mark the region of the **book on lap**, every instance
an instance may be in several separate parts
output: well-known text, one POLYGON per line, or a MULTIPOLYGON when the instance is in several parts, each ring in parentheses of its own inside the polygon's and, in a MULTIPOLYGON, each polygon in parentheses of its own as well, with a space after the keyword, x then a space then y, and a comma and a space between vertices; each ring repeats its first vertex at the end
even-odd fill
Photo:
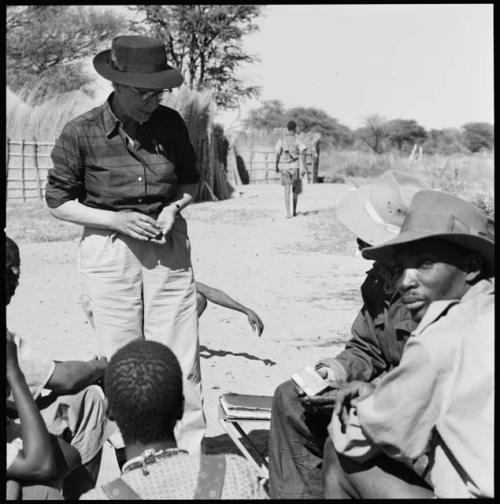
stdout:
POLYGON ((226 415, 227 419, 267 420, 271 418, 271 412, 272 396, 249 395, 233 393, 225 393, 220 396, 220 403, 226 415))

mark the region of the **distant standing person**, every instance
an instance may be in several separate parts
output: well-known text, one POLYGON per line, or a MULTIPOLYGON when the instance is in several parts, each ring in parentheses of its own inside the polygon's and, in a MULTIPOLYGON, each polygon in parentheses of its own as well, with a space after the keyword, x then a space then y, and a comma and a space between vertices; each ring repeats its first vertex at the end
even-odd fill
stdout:
POLYGON ((159 104, 163 95, 184 82, 181 73, 167 64, 165 44, 152 38, 134 35, 114 37, 110 50, 102 51, 92 60, 96 71, 112 83, 113 91, 103 104, 69 121, 64 127, 51 154, 54 167, 49 171, 46 200, 52 214, 57 218, 84 226, 79 248, 79 270, 83 292, 82 303, 96 334, 101 354, 110 357, 128 342, 137 339, 153 340, 165 344, 175 353, 183 371, 185 399, 184 414, 176 432, 178 443, 192 454, 200 453, 206 424, 202 406, 196 295, 186 222, 180 212, 193 201, 200 178, 196 165, 195 153, 184 121, 177 111, 159 104))
POLYGON ((291 218, 292 215, 296 217, 296 212, 298 196, 302 190, 301 183, 300 163, 302 160, 302 166, 306 167, 305 153, 305 149, 299 147, 297 136, 297 125, 295 121, 289 121, 287 124, 287 132, 277 143, 275 148, 276 154, 275 162, 276 172, 279 172, 281 177, 281 183, 284 187, 284 198, 285 202, 286 218, 291 218), (292 191, 293 199, 293 215, 290 211, 290 190, 292 191))

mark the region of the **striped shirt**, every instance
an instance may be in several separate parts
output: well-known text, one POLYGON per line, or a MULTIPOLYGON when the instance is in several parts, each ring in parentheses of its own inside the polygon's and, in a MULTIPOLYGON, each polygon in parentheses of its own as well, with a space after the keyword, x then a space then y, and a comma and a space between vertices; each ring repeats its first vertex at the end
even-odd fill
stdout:
POLYGON ((76 200, 90 207, 114 211, 129 210, 137 211, 156 218, 164 206, 172 201, 177 185, 198 183, 200 179, 196 166, 196 156, 188 135, 186 124, 178 113, 169 107, 159 106, 147 122, 139 125, 134 143, 127 136, 122 125, 110 108, 111 94, 104 104, 73 119, 66 124, 51 153, 54 168, 49 170, 46 189, 46 202, 50 208, 55 208, 68 201, 76 200))

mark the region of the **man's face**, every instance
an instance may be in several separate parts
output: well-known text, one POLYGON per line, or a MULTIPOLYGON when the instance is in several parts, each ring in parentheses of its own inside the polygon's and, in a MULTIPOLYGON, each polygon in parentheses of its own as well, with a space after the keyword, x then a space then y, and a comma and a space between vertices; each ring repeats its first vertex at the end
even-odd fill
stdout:
POLYGON ((120 85, 117 95, 119 102, 121 108, 126 115, 135 121, 142 123, 146 122, 151 116, 154 111, 159 105, 164 95, 164 91, 156 89, 136 88, 130 86, 120 85))
POLYGON ((400 294, 403 302, 409 310, 414 321, 420 322, 432 301, 441 300, 460 299, 469 288, 468 275, 466 270, 467 254, 463 250, 454 248, 453 244, 442 241, 430 240, 425 240, 406 246, 398 247, 394 263, 394 272, 397 290, 400 294))

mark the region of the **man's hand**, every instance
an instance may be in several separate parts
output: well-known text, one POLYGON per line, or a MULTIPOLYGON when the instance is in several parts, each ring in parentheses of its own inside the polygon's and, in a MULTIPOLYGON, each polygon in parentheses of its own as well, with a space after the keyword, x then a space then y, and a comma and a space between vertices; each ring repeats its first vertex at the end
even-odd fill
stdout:
POLYGON ((279 173, 279 168, 277 164, 275 168, 276 173, 279 173))
POLYGON ((339 418, 341 424, 344 430, 348 422, 349 414, 350 409, 363 399, 371 395, 376 386, 373 384, 361 381, 352 381, 341 386, 337 392, 336 403, 334 407, 334 412, 339 418))
POLYGON ((158 235, 161 230, 161 226, 152 218, 142 213, 130 211, 115 212, 113 218, 112 229, 126 235, 139 240, 146 241, 151 239, 158 235))
POLYGON ((178 208, 174 205, 168 205, 161 211, 156 222, 160 228, 162 235, 157 237, 152 238, 151 241, 157 243, 162 244, 166 243, 167 235, 171 229, 174 223, 176 217, 179 212, 178 208))
POLYGON ((93 358, 88 361, 91 365, 93 365, 98 373, 97 378, 95 383, 100 386, 104 389, 104 381, 103 383, 104 376, 108 363, 107 357, 103 356, 104 357, 100 357, 96 354, 93 358))
POLYGON ((251 309, 247 309, 247 315, 249 323, 253 330, 257 332, 257 336, 260 337, 263 331, 264 327, 264 325, 262 321, 258 315, 252 310, 251 309))

